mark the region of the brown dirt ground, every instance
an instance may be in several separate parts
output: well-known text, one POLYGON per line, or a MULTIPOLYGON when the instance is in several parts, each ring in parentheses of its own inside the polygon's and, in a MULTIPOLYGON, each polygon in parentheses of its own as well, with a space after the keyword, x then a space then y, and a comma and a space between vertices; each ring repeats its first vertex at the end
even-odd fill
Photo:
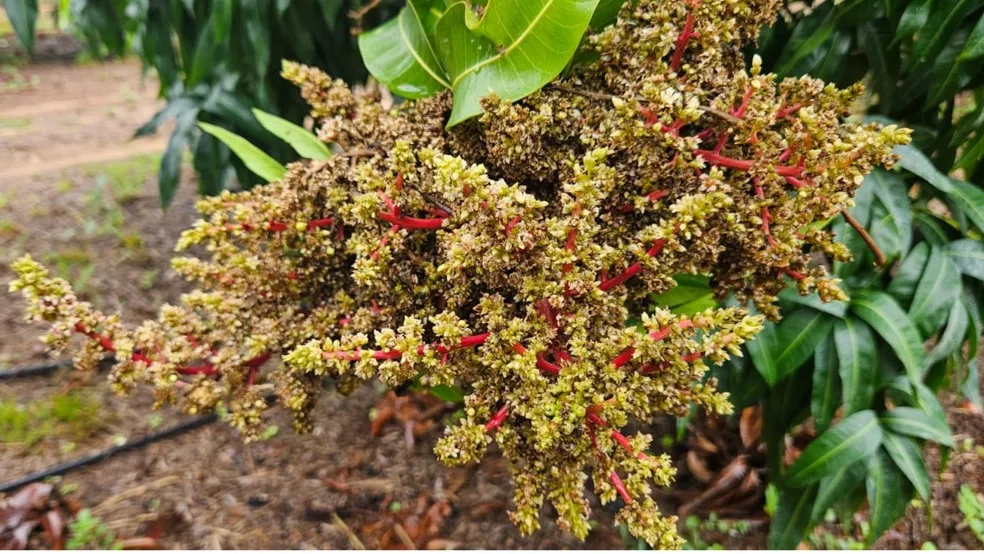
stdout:
MULTIPOLYGON (((357 540, 369 548, 397 543, 395 521, 409 525, 435 501, 447 501, 451 511, 441 522, 429 547, 495 548, 622 548, 609 513, 595 509, 596 529, 585 544, 564 534, 553 524, 550 509, 544 509, 544 531, 522 539, 506 517, 512 495, 505 461, 493 455, 478 467, 447 469, 430 453, 439 431, 430 431, 410 445, 400 424, 385 425, 379 438, 370 437, 371 415, 384 390, 368 385, 347 399, 330 393, 321 401, 319 424, 311 435, 296 436, 282 415, 275 421, 282 430, 269 440, 247 445, 228 427, 217 423, 66 475, 63 482, 76 486, 80 497, 120 538, 139 536, 166 523, 160 545, 171 548, 351 548, 357 540)), ((154 316, 160 303, 174 300, 189 287, 170 271, 167 261, 178 234, 194 221, 195 184, 190 170, 171 208, 163 214, 157 205, 155 155, 162 150, 167 135, 132 141, 132 131, 160 107, 153 80, 142 84, 137 64, 121 61, 99 66, 42 65, 18 69, 18 85, 5 87, 0 74, 0 285, 12 278, 6 263, 29 251, 83 285, 84 297, 106 312, 122 310, 130 322, 154 316)), ((170 410, 151 413, 152 398, 144 392, 125 399, 110 395, 101 375, 81 375, 65 369, 55 375, 0 382, 0 400, 27 404, 72 389, 99 403, 98 424, 83 437, 53 435, 30 447, 0 443, 0 482, 105 448, 124 437, 130 440, 184 418, 170 410)), ((930 530, 923 511, 915 508, 876 545, 881 548, 917 548, 930 539, 940 548, 980 548, 956 506, 956 492, 964 481, 984 491, 984 459, 973 449, 953 453, 950 465, 933 487, 934 526, 930 530)), ((0 367, 15 367, 47 359, 37 338, 43 330, 23 323, 18 299, 7 295, 0 303, 0 367)), ((982 416, 960 410, 955 399, 943 395, 955 433, 983 445, 982 416)), ((767 529, 757 524, 745 535, 707 533, 705 542, 735 549, 763 548, 767 529)), ((654 424, 656 438, 672 429, 672 420, 654 424)), ((692 483, 679 456, 680 483, 692 483)), ((664 497, 668 508, 675 505, 672 492, 664 497)))

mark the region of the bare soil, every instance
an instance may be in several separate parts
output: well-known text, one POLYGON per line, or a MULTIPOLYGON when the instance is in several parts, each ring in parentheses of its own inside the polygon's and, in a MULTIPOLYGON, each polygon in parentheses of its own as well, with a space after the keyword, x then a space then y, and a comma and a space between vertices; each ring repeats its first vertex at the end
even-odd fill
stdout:
MULTIPOLYGON (((65 476, 62 481, 121 538, 155 534, 164 548, 339 548, 411 546, 433 548, 623 548, 608 511, 595 509, 596 528, 585 544, 558 530, 548 507, 543 510, 544 531, 522 539, 507 518, 512 496, 506 461, 493 454, 481 466, 447 469, 436 461, 431 451, 450 410, 438 412, 431 427, 412 441, 401 423, 372 424, 386 391, 370 384, 348 397, 325 394, 313 434, 294 435, 286 418, 280 415, 270 439, 245 446, 236 432, 219 423, 124 454, 65 476)), ((29 251, 79 286, 83 296, 105 312, 121 311, 131 323, 155 315, 159 304, 177 299, 189 286, 169 270, 168 259, 177 236, 195 220, 196 183, 189 168, 173 205, 162 213, 156 193, 156 165, 168 133, 133 141, 132 132, 161 106, 153 79, 143 83, 137 63, 115 62, 96 66, 40 65, 18 68, 16 87, 0 80, 0 285, 12 278, 6 264, 29 251)), ((55 433, 30 446, 0 442, 0 483, 138 437, 187 418, 171 410, 151 411, 153 400, 145 390, 125 399, 111 395, 103 376, 64 370, 53 375, 0 382, 0 401, 30 404, 72 390, 97 403, 99 422, 82 437, 55 433)), ((933 486, 933 527, 917 507, 876 545, 881 548, 915 549, 930 540, 940 548, 980 548, 957 507, 956 493, 963 482, 984 491, 984 461, 974 448, 954 451, 949 466, 933 486)), ((20 300, 11 295, 0 300, 0 368, 21 366, 50 358, 37 341, 43 329, 23 323, 20 300)), ((746 533, 702 533, 705 542, 735 549, 764 548, 767 529, 764 518, 758 516, 746 533)), ((984 444, 983 416, 960 409, 954 397, 943 395, 957 438, 984 444)), ((659 498, 668 511, 700 488, 687 472, 683 449, 676 448, 680 485, 659 498)), ((659 420, 652 427, 656 438, 673 433, 673 420, 659 420)), ((933 451, 930 464, 938 471, 939 455, 933 451)))

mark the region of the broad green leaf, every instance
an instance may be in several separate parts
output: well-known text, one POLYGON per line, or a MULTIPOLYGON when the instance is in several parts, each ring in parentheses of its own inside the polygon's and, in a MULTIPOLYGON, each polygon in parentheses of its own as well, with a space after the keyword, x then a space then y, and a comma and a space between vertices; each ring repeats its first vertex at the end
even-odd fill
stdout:
POLYGON ((778 347, 776 325, 770 321, 765 321, 762 331, 746 344, 751 359, 756 369, 771 388, 779 382, 777 364, 777 353, 778 347))
POLYGON ((953 447, 953 440, 949 427, 945 423, 929 416, 920 409, 902 406, 893 409, 880 416, 881 423, 886 429, 903 435, 930 440, 944 446, 953 447))
POLYGON ((882 106, 892 107, 893 96, 896 91, 900 68, 899 58, 891 51, 889 46, 892 40, 890 23, 883 19, 872 21, 868 21, 859 26, 857 30, 858 42, 864 52, 871 70, 874 92, 878 94, 878 103, 882 106))
POLYGON ((930 487, 930 480, 922 456, 922 450, 913 439, 896 434, 887 430, 883 435, 883 446, 895 464, 902 472, 924 500, 929 501, 931 492, 930 487))
POLYGON ((254 76, 261 81, 265 80, 270 63, 271 55, 271 27, 266 8, 267 4, 266 0, 237 0, 240 6, 240 13, 243 17, 242 27, 247 39, 246 44, 250 52, 250 60, 253 67, 254 76))
POLYGON ((437 398, 446 402, 459 403, 464 402, 464 394, 459 388, 447 385, 436 385, 429 388, 431 394, 437 398))
POLYGON ((899 233, 900 245, 899 251, 903 254, 909 250, 912 240, 912 223, 911 204, 907 192, 908 186, 899 174, 877 168, 864 179, 872 181, 875 195, 891 216, 899 233))
POLYGON ((718 306, 716 299, 712 293, 709 293, 705 295, 694 299, 690 301, 672 308, 673 313, 690 316, 718 306))
POLYGON ((794 424, 805 419, 809 414, 810 404, 811 372, 806 368, 779 382, 765 393, 762 400, 763 412, 763 420, 770 423, 763 427, 762 434, 767 447, 767 460, 769 475, 779 476, 782 472, 786 432, 794 424))
POLYGON ((873 400, 877 375, 878 359, 875 339, 869 327, 864 322, 852 317, 838 320, 834 326, 833 337, 838 363, 840 379, 843 389, 844 416, 870 408, 873 400))
POLYGON ((967 363, 967 375, 960 387, 960 394, 975 407, 980 410, 982 406, 982 402, 980 390, 980 377, 977 358, 970 358, 967 363))
POLYGON ((905 169, 920 177, 941 192, 949 193, 953 187, 949 179, 946 175, 939 171, 926 155, 916 148, 910 145, 903 145, 894 147, 893 152, 900 156, 899 165, 905 169))
POLYGON ((946 230, 940 222, 938 218, 927 212, 920 211, 913 214, 916 225, 925 240, 933 245, 945 245, 951 240, 946 230))
MULTIPOLYGON (((936 428, 944 430, 949 434, 949 426, 947 421, 946 412, 940 403, 935 393, 923 383, 914 383, 913 387, 916 393, 916 400, 918 404, 918 409, 930 419, 932 423, 936 428)), ((947 446, 945 443, 939 443, 947 446)))
POLYGON ((950 196, 957 205, 970 219, 979 230, 984 231, 984 190, 973 184, 965 181, 954 179, 950 179, 951 189, 948 191, 950 196))
POLYGON ((282 118, 255 108, 251 111, 263 127, 277 137, 286 142, 303 158, 314 160, 325 160, 331 157, 331 152, 326 145, 313 134, 302 127, 282 118))
POLYGON ((966 307, 962 299, 954 302, 946 320, 946 328, 934 346, 927 354, 925 363, 927 370, 935 364, 945 359, 952 354, 958 351, 963 344, 967 333, 969 321, 966 307))
POLYGON ((812 356, 819 343, 827 337, 835 318, 828 314, 807 308, 802 308, 783 318, 776 328, 776 341, 778 348, 775 352, 775 361, 777 373, 777 380, 781 380, 794 372, 812 356))
POLYGON ((921 339, 917 329, 893 298, 885 292, 871 290, 855 295, 851 303, 851 310, 860 318, 869 324, 890 346, 904 366, 909 377, 916 383, 921 379, 924 362, 924 352, 921 339))
POLYGON ((820 482, 818 494, 812 510, 811 520, 817 522, 822 520, 827 510, 837 502, 849 496, 851 492, 864 482, 867 471, 867 464, 864 459, 853 463, 845 465, 837 469, 836 473, 823 478, 820 482))
POLYGON ((187 72, 185 85, 190 88, 196 85, 207 77, 214 66, 214 60, 217 56, 217 51, 216 46, 218 42, 216 38, 214 26, 211 15, 209 19, 201 28, 198 37, 194 45, 195 49, 190 68, 187 72))
MULTIPOLYGON (((902 228, 897 221, 880 200, 873 204, 871 212, 871 221, 869 225, 869 231, 872 238, 888 259, 896 259, 903 251, 903 235, 907 234, 911 235, 911 228, 902 228)), ((873 267, 873 255, 864 254, 870 261, 865 267, 873 267)), ((864 248, 869 248, 865 242, 864 248)))
POLYGON ((905 477, 884 450, 879 450, 877 456, 872 456, 868 463, 868 473, 866 481, 866 486, 870 512, 869 516, 870 530, 866 538, 866 545, 869 546, 889 528, 904 514, 912 493, 912 488, 905 477))
POLYGON ((981 5, 981 0, 949 0, 935 2, 925 25, 919 29, 917 38, 913 48, 913 56, 915 60, 921 62, 936 56, 941 52, 945 45, 947 40, 964 20, 969 13, 981 5))
POLYGON ((394 19, 369 32, 361 34, 358 41, 361 54, 371 74, 393 91, 408 98, 424 98, 452 86, 424 27, 421 10, 425 3, 418 0, 409 2, 394 19))
POLYGON ((277 181, 282 178, 287 169, 244 138, 221 127, 200 121, 199 127, 217 138, 229 147, 243 162, 252 172, 269 182, 277 181))
POLYGON ((929 338, 939 329, 960 293, 961 287, 960 272, 942 248, 933 246, 928 261, 916 289, 908 312, 909 318, 921 333, 923 338, 929 338))
POLYGON ((912 299, 930 256, 930 247, 926 242, 921 242, 914 247, 903 260, 896 273, 886 290, 886 292, 896 299, 901 306, 907 309, 911 305, 912 299))
POLYGON ((768 540, 768 548, 776 550, 792 550, 796 548, 806 535, 811 523, 812 506, 817 495, 818 485, 814 484, 805 488, 799 489, 784 489, 780 494, 776 512, 771 521, 768 540))
POLYGON ((927 93, 925 107, 930 110, 951 99, 954 94, 966 87, 976 74, 980 64, 972 61, 967 62, 956 59, 965 42, 968 31, 964 28, 960 28, 947 38, 946 45, 933 61, 933 68, 927 93))
POLYGON ((216 43, 223 44, 228 38, 232 24, 234 4, 235 0, 214 0, 212 7, 212 14, 211 18, 214 31, 214 36, 216 43))
POLYGON ((923 28, 929 17, 934 0, 915 0, 908 3, 899 21, 893 42, 896 42, 913 34, 923 28))
POLYGON ((813 383, 811 397, 811 412, 817 432, 822 432, 828 428, 837 410, 841 404, 841 382, 838 372, 838 364, 834 347, 831 339, 826 338, 816 347, 813 376, 813 383))
POLYGON ((599 0, 491 0, 478 24, 471 27, 465 20, 471 9, 463 2, 452 5, 439 20, 437 26, 438 52, 449 77, 454 95, 454 103, 448 124, 449 128, 481 113, 480 99, 494 93, 507 101, 515 101, 537 91, 561 72, 575 53, 599 0))
POLYGON ((953 164, 953 169, 963 169, 971 174, 984 157, 984 131, 978 131, 977 136, 970 142, 966 145, 960 156, 953 164))
POLYGON ((18 39, 24 47, 29 53, 33 52, 35 27, 38 13, 37 0, 4 0, 4 9, 18 39))
POLYGON ((589 23, 589 27, 593 30, 599 30, 615 22, 619 11, 626 0, 600 0, 596 9, 589 23))
MULTIPOLYGON (((871 256, 870 250, 854 228, 846 224, 841 218, 837 218, 834 225, 838 240, 846 245, 850 250, 853 256, 852 260, 848 262, 834 262, 834 275, 843 279, 856 273, 871 256)), ((870 180, 865 180, 855 193, 854 206, 849 210, 851 215, 865 227, 869 227, 872 215, 872 208, 875 203, 874 186, 870 180)))
POLYGON ((789 467, 784 476, 784 483, 790 487, 801 487, 819 480, 826 476, 835 474, 842 467, 868 457, 878 449, 882 439, 882 430, 874 411, 866 410, 848 416, 817 437, 789 467))
POLYGON ((673 277, 676 286, 659 295, 651 295, 650 298, 655 305, 672 309, 705 296, 711 292, 709 284, 709 280, 706 276, 681 274, 673 277))
POLYGON ((984 15, 983 13, 974 27, 969 37, 966 42, 965 47, 958 58, 963 61, 969 61, 984 56, 984 15))
POLYGON ((184 112, 177 118, 174 131, 169 139, 167 148, 161 159, 158 186, 162 207, 167 208, 172 201, 180 181, 182 160, 184 152, 190 141, 190 136, 196 122, 199 110, 193 109, 184 112))
POLYGON ((797 69, 803 67, 804 60, 823 51, 823 46, 829 41, 836 31, 836 21, 829 4, 820 4, 811 14, 797 23, 780 56, 775 65, 775 72, 781 77, 797 75, 797 69))
POLYGON ((339 13, 343 5, 343 0, 318 0, 319 7, 323 18, 330 31, 334 32, 339 13))
POLYGON ((784 301, 812 308, 818 311, 824 312, 839 318, 843 318, 847 314, 848 302, 837 300, 829 302, 824 302, 820 299, 819 295, 815 292, 807 296, 801 296, 795 288, 786 287, 779 294, 779 298, 784 301))

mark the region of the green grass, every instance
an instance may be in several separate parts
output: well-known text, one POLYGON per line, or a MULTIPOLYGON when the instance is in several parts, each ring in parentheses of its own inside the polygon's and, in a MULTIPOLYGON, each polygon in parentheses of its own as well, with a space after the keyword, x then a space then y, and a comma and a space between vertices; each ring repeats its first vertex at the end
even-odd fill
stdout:
POLYGON ((18 130, 28 128, 32 123, 32 119, 28 117, 22 117, 18 118, 0 118, 0 130, 7 129, 16 129, 18 130))
POLYGON ((83 438, 90 432, 100 426, 101 422, 99 403, 81 394, 75 393, 57 395, 49 399, 38 401, 25 405, 12 401, 0 401, 0 442, 7 444, 22 444, 29 447, 46 438, 58 436, 62 437, 83 438))
POLYGON ((114 200, 119 203, 125 203, 139 197, 145 185, 156 173, 160 163, 160 154, 147 154, 134 157, 129 159, 84 167, 85 174, 96 179, 97 184, 107 186, 114 200))

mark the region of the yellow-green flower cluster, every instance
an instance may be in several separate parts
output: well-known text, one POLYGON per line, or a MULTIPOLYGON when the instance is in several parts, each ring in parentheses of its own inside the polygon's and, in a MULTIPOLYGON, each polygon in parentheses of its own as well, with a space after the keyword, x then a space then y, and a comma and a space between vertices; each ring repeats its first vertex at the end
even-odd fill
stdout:
POLYGON ((820 225, 850 205, 854 191, 872 166, 893 164, 891 148, 908 140, 907 130, 843 122, 860 87, 842 91, 809 78, 782 80, 742 66, 741 49, 775 13, 776 0, 628 1, 615 25, 587 39, 590 63, 518 103, 487 98, 483 117, 445 131, 451 101, 446 94, 384 110, 376 93, 357 95, 317 70, 287 63, 283 74, 302 88, 323 137, 342 151, 327 161, 294 163, 280 182, 200 201, 202 220, 182 236, 178 249, 197 247, 208 256, 176 258, 173 267, 201 287, 135 330, 95 310, 28 257, 14 264, 33 319, 53 324, 46 341, 60 348, 74 332, 89 337, 80 361, 91 364, 111 350, 117 361, 111 379, 121 392, 148 383, 162 402, 177 402, 193 413, 227 405, 233 423, 251 440, 263 426, 265 391, 275 390, 280 404, 294 413, 298 430, 307 430, 324 380, 332 378, 343 392, 363 380, 455 385, 466 391, 465 416, 436 444, 435 453, 447 464, 478 462, 494 440, 510 463, 516 488, 513 519, 524 534, 536 531, 543 502, 554 505, 560 525, 582 538, 589 530, 588 479, 602 502, 623 502, 618 519, 655 547, 679 547, 672 518, 663 518, 650 495, 652 486, 667 486, 675 473, 667 457, 648 454, 651 436, 621 430, 656 413, 685 414, 693 403, 720 414, 731 407, 706 374, 708 363, 721 364, 761 329, 763 319, 736 308, 711 309, 689 317, 644 307, 647 296, 676 286, 675 274, 708 274, 717 293, 752 300, 763 314, 776 318, 775 296, 791 278, 803 294, 817 290, 825 300, 843 295, 823 267, 810 264, 811 250, 847 254, 820 225), (631 314, 642 323, 626 326, 631 314))

